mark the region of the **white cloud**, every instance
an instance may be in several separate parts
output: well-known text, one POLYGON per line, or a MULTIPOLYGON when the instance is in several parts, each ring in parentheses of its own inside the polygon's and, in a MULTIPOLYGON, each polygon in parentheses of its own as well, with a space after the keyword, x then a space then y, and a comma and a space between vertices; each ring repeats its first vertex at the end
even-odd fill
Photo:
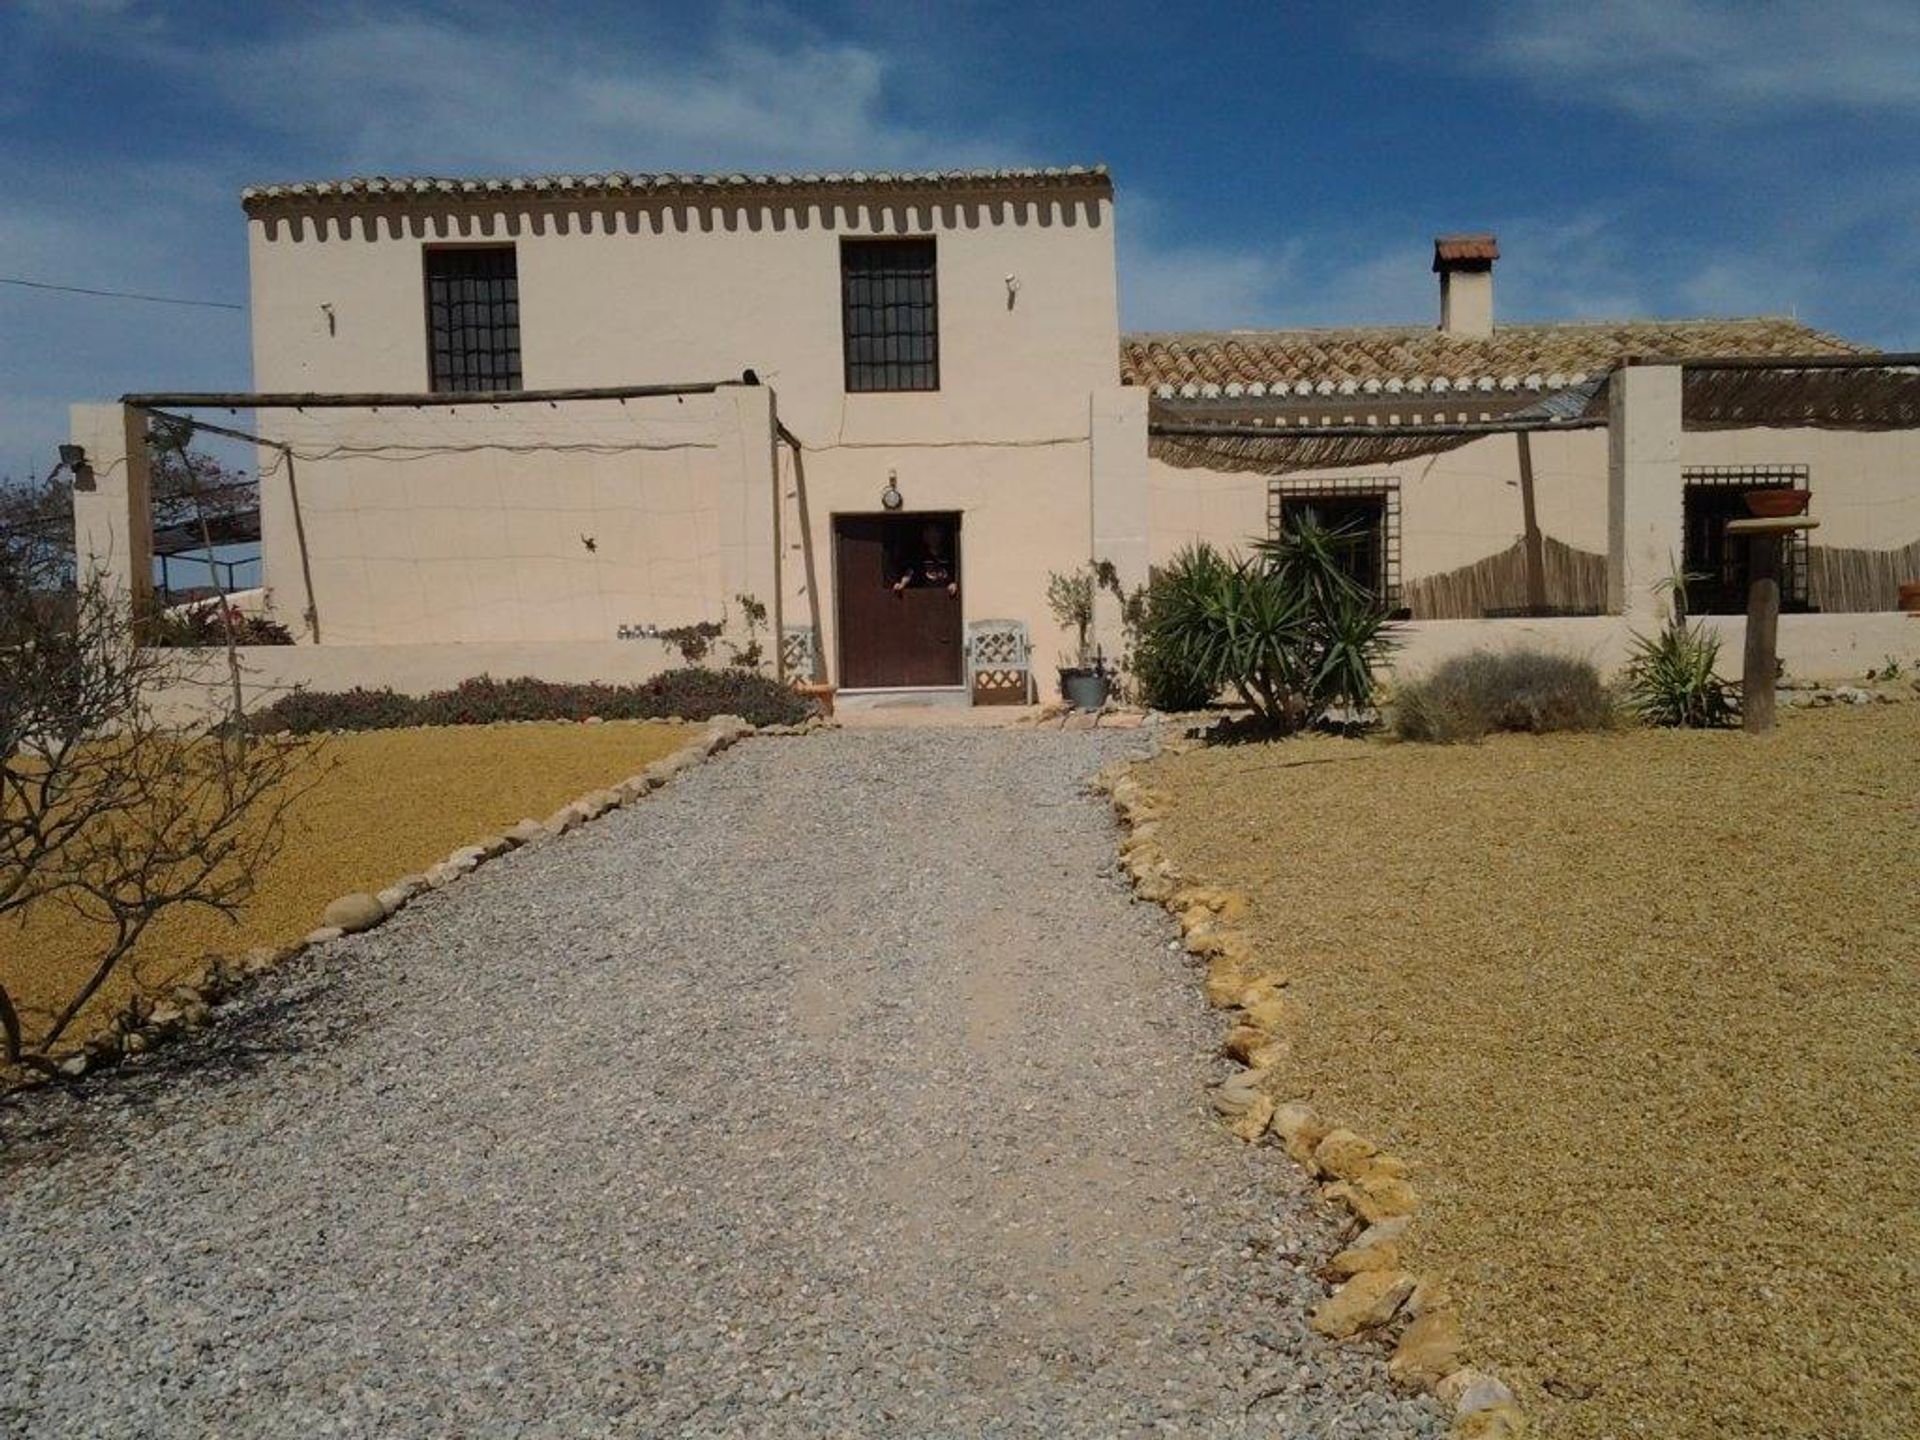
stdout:
POLYGON ((1277 242, 1272 251, 1174 241, 1157 233, 1150 205, 1131 195, 1119 204, 1117 246, 1123 327, 1132 330, 1210 329, 1257 324, 1273 313, 1276 301, 1294 273, 1290 246, 1277 242))
POLYGON ((931 136, 890 120, 885 110, 885 57, 859 45, 795 39, 775 47, 746 32, 725 30, 710 49, 692 56, 663 45, 611 51, 580 41, 465 28, 423 14, 351 15, 264 43, 231 46, 204 68, 223 95, 251 121, 301 136, 306 147, 327 154, 336 168, 360 171, 747 169, 946 166, 980 162, 1005 150, 991 142, 931 136))
MULTIPOLYGON (((1124 327, 1133 330, 1379 326, 1424 327, 1438 323, 1438 281, 1431 269, 1433 235, 1446 228, 1419 214, 1368 218, 1365 228, 1315 228, 1277 240, 1271 250, 1183 241, 1168 235, 1155 207, 1130 193, 1122 207, 1119 253, 1124 327)), ((1753 314, 1757 296, 1766 294, 1764 268, 1744 267, 1710 298, 1705 286, 1677 295, 1654 284, 1643 253, 1628 227, 1597 211, 1564 218, 1527 215, 1494 218, 1504 254, 1496 272, 1496 313, 1503 320, 1618 319, 1670 313, 1675 303, 1690 311, 1753 314)))
POLYGON ((1221 243, 1177 232, 1171 218, 1150 193, 1131 188, 1117 200, 1117 249, 1122 327, 1130 332, 1272 327, 1308 323, 1298 312, 1306 247, 1297 236, 1275 236, 1271 245, 1221 243))
POLYGON ((1436 282, 1430 272, 1431 251, 1429 239, 1415 222, 1410 221, 1389 237, 1360 239, 1348 234, 1319 236, 1308 248, 1317 260, 1283 298, 1294 323, 1315 326, 1397 326, 1433 324, 1437 313, 1436 282))
POLYGON ((1502 226, 1500 237, 1503 259, 1496 268, 1496 316, 1516 319, 1557 320, 1634 318, 1657 314, 1661 308, 1647 288, 1647 261, 1636 236, 1614 218, 1595 211, 1562 218, 1521 217, 1502 226))
POLYGON ((1521 76, 1549 95, 1601 103, 1645 117, 1681 117, 1702 121, 1766 120, 1808 107, 1905 112, 1920 111, 1920 7, 1907 0, 1823 0, 1819 3, 1754 3, 1750 0, 1623 0, 1575 6, 1556 0, 1509 0, 1479 54, 1494 65, 1521 76))

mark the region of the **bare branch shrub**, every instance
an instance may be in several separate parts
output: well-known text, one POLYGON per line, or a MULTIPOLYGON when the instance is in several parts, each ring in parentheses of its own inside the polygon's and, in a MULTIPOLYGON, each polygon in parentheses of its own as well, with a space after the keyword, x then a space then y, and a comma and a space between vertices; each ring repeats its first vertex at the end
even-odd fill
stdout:
POLYGON ((64 596, 43 586, 48 577, 12 546, 0 544, 0 1056, 7 1064, 51 1069, 53 1048, 155 920, 176 907, 200 906, 231 914, 250 894, 254 874, 275 852, 307 747, 286 738, 250 735, 231 712, 212 722, 169 728, 152 711, 157 690, 190 679, 178 657, 134 644, 123 598, 87 573, 64 596), (17 938, 30 912, 63 905, 93 923, 101 939, 68 992, 45 1015, 24 1015, 13 1000, 11 967, 26 963, 17 938))

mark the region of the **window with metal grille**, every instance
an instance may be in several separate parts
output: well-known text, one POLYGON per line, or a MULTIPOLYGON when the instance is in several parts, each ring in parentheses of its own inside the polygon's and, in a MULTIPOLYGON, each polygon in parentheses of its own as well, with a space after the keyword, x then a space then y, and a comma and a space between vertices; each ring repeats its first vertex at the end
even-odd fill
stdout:
MULTIPOLYGON (((1744 542, 1728 540, 1726 523, 1749 515, 1744 494, 1758 489, 1808 489, 1809 468, 1803 465, 1743 467, 1688 467, 1683 470, 1683 569, 1686 579, 1686 608, 1690 614, 1746 614, 1748 603, 1748 547, 1744 542)), ((1808 538, 1805 530, 1791 534, 1782 548, 1779 578, 1782 610, 1808 610, 1808 538)))
POLYGON ((937 296, 934 241, 930 239, 843 240, 841 250, 846 391, 851 392, 930 391, 939 389, 937 296))
POLYGON ((430 249, 425 252, 425 266, 431 389, 436 392, 471 392, 521 389, 522 383, 516 256, 513 246, 430 249))
POLYGON ((1276 538, 1300 518, 1341 538, 1343 568, 1364 588, 1374 594, 1390 611, 1400 609, 1400 538, 1398 485, 1390 479, 1361 479, 1274 481, 1269 485, 1268 508, 1269 533, 1276 538))

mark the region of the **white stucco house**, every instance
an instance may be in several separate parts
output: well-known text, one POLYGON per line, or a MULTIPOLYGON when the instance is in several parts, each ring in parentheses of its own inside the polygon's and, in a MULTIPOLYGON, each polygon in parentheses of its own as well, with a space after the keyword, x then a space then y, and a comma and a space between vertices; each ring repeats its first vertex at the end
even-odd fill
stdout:
POLYGON ((1790 663, 1838 671, 1896 638, 1895 586, 1920 574, 1920 444, 1896 416, 1912 395, 1898 388, 1869 415, 1801 387, 1790 404, 1749 384, 1781 372, 1703 369, 1712 360, 1863 355, 1863 348, 1784 319, 1508 325, 1497 318, 1493 236, 1445 236, 1435 246, 1439 324, 1380 329, 1122 335, 1118 322, 1113 183, 1103 167, 903 174, 360 179, 247 189, 254 392, 242 397, 132 396, 128 407, 75 407, 75 440, 128 462, 77 507, 83 548, 137 554, 143 481, 137 434, 147 409, 234 410, 262 445, 264 586, 303 644, 260 660, 266 683, 440 685, 484 671, 625 680, 672 662, 656 630, 723 617, 749 595, 772 609, 791 661, 851 691, 965 701, 968 627, 1001 620, 1026 626, 1043 696, 1063 640, 1044 603, 1049 574, 1104 558, 1130 583, 1193 539, 1241 549, 1304 506, 1368 531, 1367 577, 1410 617, 1409 663, 1501 635, 1545 636, 1610 657, 1676 561, 1714 570, 1706 608, 1729 609, 1739 580, 1718 528, 1746 488, 1811 487, 1822 529, 1792 556, 1782 643, 1790 663))

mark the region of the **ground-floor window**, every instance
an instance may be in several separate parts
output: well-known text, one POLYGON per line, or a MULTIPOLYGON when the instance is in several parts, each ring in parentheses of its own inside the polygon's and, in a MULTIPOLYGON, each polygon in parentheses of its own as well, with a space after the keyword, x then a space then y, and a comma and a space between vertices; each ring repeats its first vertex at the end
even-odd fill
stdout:
MULTIPOLYGON (((1686 575, 1687 610, 1693 614, 1743 614, 1747 611, 1748 567, 1747 544, 1728 540, 1726 523, 1749 515, 1744 496, 1755 489, 1808 489, 1809 469, 1803 465, 1690 467, 1683 469, 1683 569, 1686 575)), ((1808 610, 1807 531, 1794 532, 1784 547, 1780 574, 1782 610, 1808 610)))
POLYGON ((1390 611, 1400 609, 1400 551, 1399 495, 1397 482, 1389 478, 1277 480, 1270 483, 1268 502, 1268 532, 1276 538, 1301 519, 1344 537, 1343 567, 1364 588, 1380 598, 1390 611))

